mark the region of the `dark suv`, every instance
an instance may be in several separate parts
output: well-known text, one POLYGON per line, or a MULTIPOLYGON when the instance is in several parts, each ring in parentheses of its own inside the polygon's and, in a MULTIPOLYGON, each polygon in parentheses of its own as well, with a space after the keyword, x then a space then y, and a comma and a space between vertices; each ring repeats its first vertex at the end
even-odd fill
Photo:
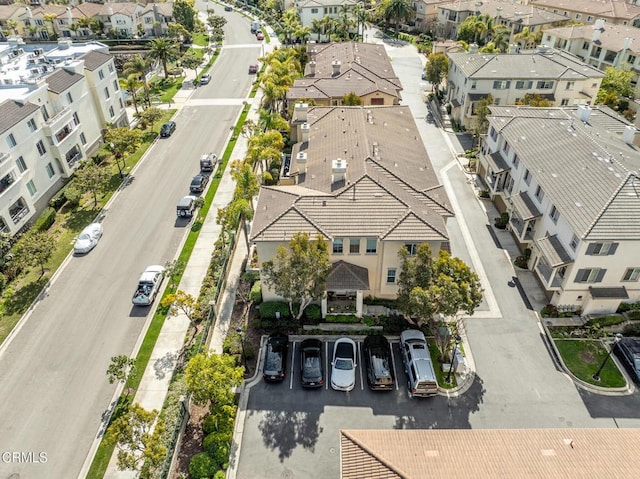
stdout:
POLYGON ((393 390, 395 383, 393 372, 390 344, 383 335, 368 335, 364 341, 364 358, 366 365, 367 381, 371 390, 393 390))
POLYGON ((640 383, 640 338, 623 338, 616 344, 612 346, 616 354, 622 361, 635 382, 640 383))
POLYGON ((273 333, 267 340, 265 351, 263 378, 267 381, 281 381, 285 379, 288 351, 288 335, 281 333, 273 333))
POLYGON ((176 129, 176 123, 173 121, 168 121, 162 125, 160 132, 160 136, 164 138, 165 137, 170 137, 172 134, 176 129))
POLYGON ((190 185, 190 193, 202 193, 204 190, 208 182, 208 176, 200 174, 194 177, 190 185))

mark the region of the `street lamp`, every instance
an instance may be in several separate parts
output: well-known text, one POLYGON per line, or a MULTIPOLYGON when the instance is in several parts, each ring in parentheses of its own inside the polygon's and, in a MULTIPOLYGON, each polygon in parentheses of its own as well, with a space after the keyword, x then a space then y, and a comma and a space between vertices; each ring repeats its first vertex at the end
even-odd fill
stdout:
POLYGON ((462 339, 460 335, 456 335, 455 338, 455 343, 451 358, 449 371, 445 380, 447 383, 451 383, 451 376, 453 369, 454 361, 458 346, 460 343, 462 339))
POLYGON ((623 337, 624 336, 620 333, 616 333, 614 339, 614 343, 610 349, 609 350, 598 370, 592 377, 594 381, 600 381, 600 374, 604 367, 611 354, 618 343, 623 337))
POLYGON ((250 372, 250 370, 247 365, 247 363, 245 351, 244 338, 245 340, 244 332, 242 328, 243 327, 237 327, 236 330, 240 338, 243 362, 245 369, 250 372))
POLYGON ((115 144, 112 142, 111 141, 109 145, 114 155, 119 172, 119 175, 122 180, 123 177, 123 173, 120 165, 118 156, 116 153, 115 144))

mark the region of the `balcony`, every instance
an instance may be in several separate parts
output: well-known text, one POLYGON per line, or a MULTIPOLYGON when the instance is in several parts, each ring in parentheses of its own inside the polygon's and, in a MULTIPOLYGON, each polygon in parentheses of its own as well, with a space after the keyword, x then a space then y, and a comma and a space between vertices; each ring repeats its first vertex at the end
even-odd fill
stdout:
POLYGON ((15 179, 12 173, 10 173, 6 175, 1 179, 0 180, 0 195, 12 185, 15 181, 15 179))
POLYGON ((58 131, 64 127, 66 123, 67 124, 75 126, 72 122, 73 120, 73 111, 67 106, 44 123, 44 131, 47 136, 55 137, 58 131))
POLYGON ((0 217, 0 233, 9 233, 10 231, 8 226, 2 217, 1 219, 0 217))
POLYGON ((69 167, 73 167, 82 157, 82 152, 78 151, 77 147, 74 147, 71 151, 66 154, 65 158, 67 163, 69 167))
POLYGON ((24 218, 29 214, 29 209, 28 207, 22 198, 21 198, 9 208, 9 212, 12 220, 14 224, 17 224, 24 218))
POLYGON ((11 157, 12 156, 8 153, 0 153, 0 164, 1 164, 10 159, 11 157))

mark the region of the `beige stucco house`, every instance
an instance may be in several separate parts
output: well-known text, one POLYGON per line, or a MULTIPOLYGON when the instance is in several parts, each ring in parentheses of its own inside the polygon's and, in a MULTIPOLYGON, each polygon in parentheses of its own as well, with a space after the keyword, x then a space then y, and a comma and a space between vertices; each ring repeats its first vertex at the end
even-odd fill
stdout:
MULTIPOLYGON (((409 108, 405 106, 373 107, 310 107, 297 103, 294 113, 293 126, 298 143, 294 146, 290 163, 285 165, 280 185, 261 187, 250 237, 257 248, 259 263, 272 259, 278 247, 285 244, 298 232, 307 232, 313 237, 318 235, 329 244, 330 257, 333 267, 327 280, 327 296, 322 302, 323 316, 331 312, 333 299, 350 300, 351 311, 361 316, 364 297, 396 298, 400 268, 398 253, 402 247, 414 253, 418 244, 427 242, 434 253, 448 246, 447 219, 453 215, 447 195, 438 181, 409 108)), ((263 283, 263 297, 269 301, 277 298, 263 283)))

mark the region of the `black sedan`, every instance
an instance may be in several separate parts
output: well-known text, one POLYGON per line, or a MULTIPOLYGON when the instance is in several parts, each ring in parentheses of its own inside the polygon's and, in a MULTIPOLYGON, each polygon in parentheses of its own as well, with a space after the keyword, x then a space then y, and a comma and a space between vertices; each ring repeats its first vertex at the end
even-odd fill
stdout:
POLYGON ((263 377, 266 381, 275 382, 284 380, 286 374, 286 370, 288 351, 288 335, 281 333, 273 333, 267 340, 265 351, 265 356, 263 373, 263 377))
POLYGON ((173 121, 168 121, 162 125, 160 132, 160 136, 164 138, 169 137, 170 137, 175 130, 176 130, 176 123, 173 121))
POLYGON ((634 381, 640 384, 640 338, 622 338, 614 347, 614 351, 624 364, 634 381))
POLYGON ((322 342, 317 339, 307 339, 302 342, 300 347, 301 353, 301 386, 309 388, 317 388, 324 385, 323 363, 322 356, 322 342))
POLYGON ((391 350, 388 340, 382 335, 370 335, 365 338, 363 350, 366 367, 368 386, 373 390, 392 390, 395 386, 395 382, 392 365, 391 350))
POLYGON ((198 174, 194 177, 190 185, 190 193, 201 193, 204 191, 209 179, 207 175, 198 174))

